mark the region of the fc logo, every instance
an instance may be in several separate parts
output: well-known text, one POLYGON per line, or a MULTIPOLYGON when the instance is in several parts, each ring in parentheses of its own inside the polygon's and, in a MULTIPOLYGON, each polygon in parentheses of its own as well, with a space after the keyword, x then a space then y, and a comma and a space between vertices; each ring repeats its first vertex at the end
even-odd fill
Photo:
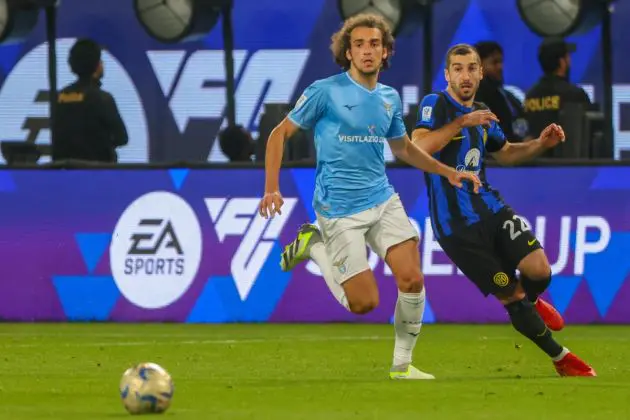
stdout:
POLYGON ((506 273, 500 272, 496 274, 495 274, 493 278, 493 282, 497 285, 501 287, 506 287, 509 283, 509 278, 506 273))

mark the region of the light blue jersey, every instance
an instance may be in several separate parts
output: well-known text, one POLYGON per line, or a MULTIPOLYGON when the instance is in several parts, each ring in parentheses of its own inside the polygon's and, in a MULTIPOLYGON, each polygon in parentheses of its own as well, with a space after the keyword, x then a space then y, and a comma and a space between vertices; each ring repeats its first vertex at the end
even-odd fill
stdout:
POLYGON ((385 172, 384 143, 388 140, 402 140, 407 132, 402 117, 402 106, 399 94, 394 88, 380 84, 371 91, 355 82, 347 72, 314 82, 307 88, 288 117, 295 124, 304 129, 314 129, 317 158, 316 181, 313 205, 315 211, 327 218, 345 217, 374 207, 388 200, 394 192, 385 172))

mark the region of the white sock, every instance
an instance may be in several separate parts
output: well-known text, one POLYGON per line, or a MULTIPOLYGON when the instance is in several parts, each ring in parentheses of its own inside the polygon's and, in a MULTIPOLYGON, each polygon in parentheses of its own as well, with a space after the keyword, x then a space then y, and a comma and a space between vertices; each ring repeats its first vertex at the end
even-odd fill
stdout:
POLYGON ((313 244, 309 251, 311 259, 318 265, 328 287, 333 295, 340 304, 349 310, 349 304, 343 287, 334 279, 333 268, 323 243, 320 242, 313 244))
POLYGON ((413 350, 417 340, 418 334, 420 333, 425 306, 425 288, 419 293, 408 293, 398 292, 398 299, 396 304, 394 325, 395 331, 395 344, 393 360, 393 366, 407 365, 411 363, 413 350))
POLYGON ((555 362, 559 361, 565 357, 570 351, 565 347, 563 347, 563 349, 561 353, 557 356, 552 358, 553 361, 555 362))

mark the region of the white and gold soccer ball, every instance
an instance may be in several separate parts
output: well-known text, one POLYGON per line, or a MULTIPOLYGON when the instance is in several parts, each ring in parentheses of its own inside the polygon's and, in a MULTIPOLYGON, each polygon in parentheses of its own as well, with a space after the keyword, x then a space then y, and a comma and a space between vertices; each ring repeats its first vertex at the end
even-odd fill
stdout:
POLYGON ((162 367, 154 363, 142 363, 126 370, 121 378, 120 387, 120 393, 123 404, 127 411, 132 414, 162 413, 166 411, 170 406, 174 391, 174 385, 170 374, 162 367))

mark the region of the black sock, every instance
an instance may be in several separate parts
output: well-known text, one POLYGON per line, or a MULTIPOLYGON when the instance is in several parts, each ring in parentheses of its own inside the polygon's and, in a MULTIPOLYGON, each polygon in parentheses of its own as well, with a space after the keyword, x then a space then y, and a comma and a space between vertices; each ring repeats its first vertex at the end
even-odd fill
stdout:
POLYGON ((540 295, 548 288, 551 282, 551 273, 546 279, 534 281, 522 275, 520 276, 522 286, 526 293, 528 298, 531 302, 535 302, 540 295))
POLYGON ((553 338, 551 332, 546 326, 536 311, 532 303, 527 298, 519 301, 511 303, 505 306, 509 314, 512 324, 517 331, 532 341, 547 354, 552 358, 558 356, 563 351, 563 347, 556 342, 553 338))

